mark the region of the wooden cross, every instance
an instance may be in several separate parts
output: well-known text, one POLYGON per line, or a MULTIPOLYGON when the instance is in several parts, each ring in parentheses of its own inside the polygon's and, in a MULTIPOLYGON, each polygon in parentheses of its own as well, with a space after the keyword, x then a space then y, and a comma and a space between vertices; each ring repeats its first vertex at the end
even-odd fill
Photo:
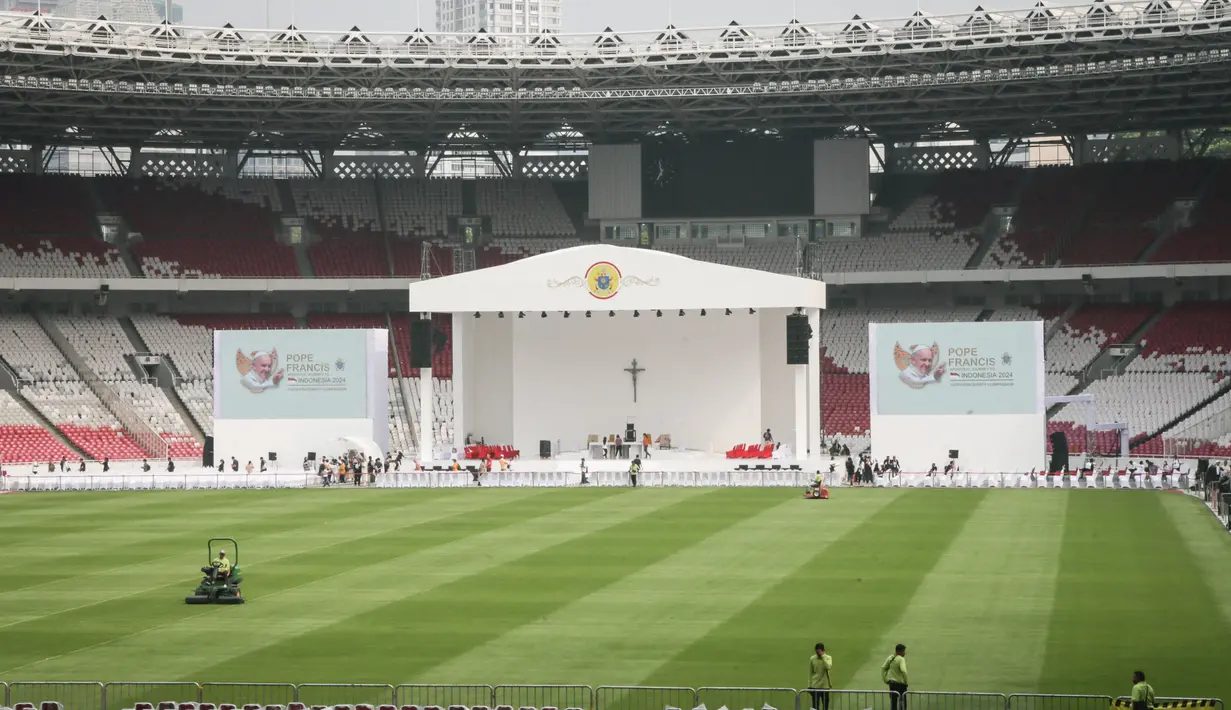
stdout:
POLYGON ((631 367, 624 368, 624 371, 628 372, 632 375, 632 380, 634 396, 634 402, 637 402, 637 388, 638 374, 645 371, 645 368, 639 367, 636 359, 634 358, 631 363, 631 367))

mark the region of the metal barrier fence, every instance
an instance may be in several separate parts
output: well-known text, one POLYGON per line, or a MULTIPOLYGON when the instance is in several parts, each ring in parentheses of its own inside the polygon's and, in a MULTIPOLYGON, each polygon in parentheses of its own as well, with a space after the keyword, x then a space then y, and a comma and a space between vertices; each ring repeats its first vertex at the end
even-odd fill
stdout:
POLYGON ((1106 710, 1111 707, 1112 700, 1111 696, 1093 695, 1062 695, 1040 694, 1013 694, 1008 696, 1007 710, 1106 710))
POLYGON ((241 708, 246 704, 273 705, 288 705, 297 700, 298 690, 294 684, 262 683, 201 683, 201 702, 214 704, 219 707, 225 703, 241 708))
POLYGON ((29 703, 38 709, 44 701, 53 701, 59 703, 60 710, 105 710, 105 691, 103 683, 87 682, 13 682, 8 687, 8 697, 5 705, 12 708, 21 703, 29 703))
POLYGON ((602 686, 595 691, 595 710, 666 710, 670 708, 676 710, 690 710, 698 706, 697 695, 695 689, 682 687, 607 686, 602 686))
POLYGON ((201 694, 201 686, 194 682, 113 682, 104 685, 105 710, 121 710, 125 708, 134 708, 137 703, 147 703, 156 709, 164 702, 198 702, 201 694))
MULTIPOLYGON (((505 705, 515 710, 693 710, 700 707, 739 710, 985 710, 1110 710, 1116 701, 1128 702, 1129 698, 1098 695, 1001 694, 909 691, 903 696, 883 690, 799 690, 790 688, 602 686, 596 690, 584 685, 519 685, 335 684, 148 682, 0 682, 0 700, 4 707, 37 710, 126 710, 148 703, 151 708, 180 703, 203 703, 270 710, 269 705, 285 708, 296 701, 310 707, 394 705, 404 709, 495 710, 505 705)), ((1156 704, 1181 703, 1180 707, 1198 710, 1226 710, 1221 699, 1158 697, 1156 704)))
POLYGON ((476 706, 493 707, 495 692, 491 685, 442 685, 420 684, 402 684, 395 688, 395 705, 419 708, 432 707, 446 708, 457 706, 472 708, 476 706))
POLYGON ((898 698, 898 694, 890 691, 837 690, 825 691, 805 689, 798 692, 796 710, 892 710, 898 698))
POLYGON ((894 710, 904 710, 908 707, 912 710, 1006 710, 1008 699, 1004 694, 996 693, 966 693, 944 692, 927 692, 909 691, 904 695, 905 706, 900 705, 894 710))
POLYGON ((297 687, 296 701, 308 706, 327 706, 368 704, 374 706, 395 704, 394 686, 386 684, 302 684, 297 687))
POLYGON ((561 710, 568 708, 576 708, 582 710, 594 710, 594 691, 590 686, 580 685, 499 685, 494 688, 493 703, 494 707, 509 706, 515 709, 526 707, 533 708, 557 708, 561 710))
POLYGON ((767 706, 776 710, 794 710, 799 690, 788 688, 753 688, 731 687, 702 687, 697 689, 697 703, 708 708, 718 708, 725 707, 735 709, 761 709, 767 706))

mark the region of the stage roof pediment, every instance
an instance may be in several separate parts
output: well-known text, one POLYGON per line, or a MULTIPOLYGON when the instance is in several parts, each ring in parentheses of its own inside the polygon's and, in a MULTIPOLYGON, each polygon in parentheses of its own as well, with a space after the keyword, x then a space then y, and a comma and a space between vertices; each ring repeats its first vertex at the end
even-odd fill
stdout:
POLYGON ((707 262, 659 251, 602 244, 573 247, 527 258, 509 264, 413 283, 409 290, 410 312, 567 312, 741 308, 825 308, 824 282, 707 262))

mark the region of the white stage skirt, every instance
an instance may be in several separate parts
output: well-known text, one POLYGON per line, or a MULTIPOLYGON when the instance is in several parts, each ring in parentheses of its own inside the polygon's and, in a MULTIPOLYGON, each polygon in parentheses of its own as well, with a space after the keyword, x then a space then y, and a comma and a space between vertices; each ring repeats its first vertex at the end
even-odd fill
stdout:
MULTIPOLYGON (((181 473, 63 474, 9 475, 0 480, 0 490, 9 492, 30 491, 188 490, 303 488, 324 488, 322 479, 315 474, 286 472, 261 474, 221 473, 208 469, 194 469, 181 473)), ((1123 475, 1051 476, 1027 474, 959 474, 906 474, 878 477, 876 487, 933 488, 1026 488, 1155 489, 1188 489, 1188 475, 1123 475)), ((776 470, 750 471, 641 471, 637 485, 648 487, 793 487, 803 489, 813 483, 815 474, 804 471, 776 470)), ((364 486, 379 488, 434 488, 475 486, 472 475, 465 472, 404 472, 377 474, 375 484, 368 483, 366 474, 364 486)), ((581 474, 557 471, 538 472, 492 472, 481 477, 483 487, 564 487, 581 485, 581 474)), ((628 473, 604 471, 589 473, 589 484, 597 487, 628 486, 628 473)), ((844 476, 826 475, 826 486, 833 488, 845 487, 844 476)), ((354 488, 352 483, 334 483, 333 487, 354 488)))

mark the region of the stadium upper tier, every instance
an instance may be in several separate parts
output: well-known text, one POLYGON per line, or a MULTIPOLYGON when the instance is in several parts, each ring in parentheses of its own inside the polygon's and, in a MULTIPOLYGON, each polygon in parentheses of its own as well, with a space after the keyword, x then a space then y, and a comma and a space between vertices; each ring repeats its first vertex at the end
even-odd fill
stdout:
POLYGON ((595 143, 636 140, 665 127, 688 133, 737 134, 751 129, 838 136, 852 130, 905 140, 957 131, 984 137, 1032 135, 1044 129, 1051 135, 1221 125, 1231 84, 1231 9, 1225 0, 1127 0, 1051 8, 1041 4, 1020 10, 874 20, 750 27, 733 22, 726 27, 589 34, 393 33, 207 28, 0 13, 0 86, 10 93, 3 138, 47 146, 88 140, 91 145, 178 144, 200 146, 387 148, 443 143, 462 129, 495 145, 530 145, 567 125, 595 143), (50 100, 58 110, 49 114, 38 107, 50 100))
MULTIPOLYGON (((0 174, 0 205, 15 217, 0 224, 0 277, 167 278, 399 278, 449 274, 469 266, 446 233, 459 215, 481 218, 491 233, 474 254, 474 267, 491 267, 594 239, 598 227, 586 220, 585 182, 561 183, 547 180, 367 179, 310 180, 101 178, 0 174), (108 243, 98 238, 100 216, 122 220, 121 232, 133 235, 108 243), (303 223, 299 244, 293 244, 281 223, 291 217, 303 223), (28 204, 56 204, 55 210, 26 210, 28 204)), ((963 170, 927 175, 884 175, 872 213, 856 237, 827 237, 806 248, 794 237, 779 237, 769 219, 728 220, 740 229, 741 240, 693 237, 683 228, 676 239, 659 236, 653 248, 703 260, 793 275, 809 263, 823 275, 869 272, 930 271, 1055 266, 1231 262, 1231 163, 1215 160, 1182 160, 1025 169, 963 170), (1013 217, 1002 223, 996 216, 1007 209, 1013 217)), ((687 187, 704 196, 705 183, 687 187)), ((713 225, 700 214, 692 223, 713 225)))

